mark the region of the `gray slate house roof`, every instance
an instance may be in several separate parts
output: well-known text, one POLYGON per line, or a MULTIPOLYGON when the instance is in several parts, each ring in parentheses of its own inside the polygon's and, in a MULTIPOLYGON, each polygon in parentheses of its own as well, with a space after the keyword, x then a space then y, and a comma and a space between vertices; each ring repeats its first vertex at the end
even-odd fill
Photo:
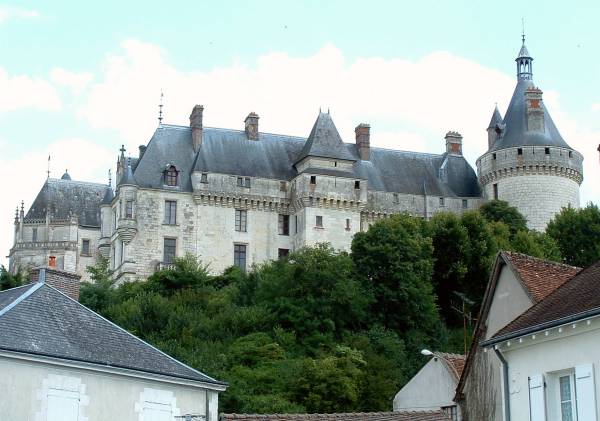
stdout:
POLYGON ((175 165, 181 176, 178 190, 192 192, 191 173, 195 171, 200 172, 215 173, 289 181, 298 175, 295 164, 307 156, 314 156, 354 161, 352 172, 310 169, 305 172, 368 180, 369 190, 421 195, 425 194, 452 197, 480 197, 480 192, 475 171, 462 156, 410 152, 372 147, 370 160, 361 160, 355 144, 343 142, 329 114, 320 113, 308 138, 265 133, 259 133, 258 140, 249 140, 244 130, 204 127, 202 131, 202 144, 197 154, 193 151, 191 128, 164 124, 157 128, 141 158, 132 169, 135 180, 140 187, 164 189, 163 171, 171 165, 175 165), (445 177, 440 177, 441 168, 445 173, 445 177))
POLYGON ((31 206, 25 217, 27 219, 45 219, 49 210, 51 218, 58 219, 68 219, 72 216, 77 216, 79 220, 79 225, 91 227, 100 227, 100 212, 99 207, 110 186, 103 184, 75 181, 64 177, 60 179, 55 179, 51 178, 47 179, 31 206))
POLYGON ((45 283, 34 283, 0 292, 0 350, 37 356, 90 364, 101 367, 124 369, 174 378, 212 384, 216 386, 224 387, 225 383, 220 382, 174 359, 109 321, 45 283))
POLYGON ((346 413, 314 414, 220 414, 220 421, 451 421, 450 417, 441 410, 433 411, 427 409, 422 411, 406 411, 384 412, 368 412, 346 413))

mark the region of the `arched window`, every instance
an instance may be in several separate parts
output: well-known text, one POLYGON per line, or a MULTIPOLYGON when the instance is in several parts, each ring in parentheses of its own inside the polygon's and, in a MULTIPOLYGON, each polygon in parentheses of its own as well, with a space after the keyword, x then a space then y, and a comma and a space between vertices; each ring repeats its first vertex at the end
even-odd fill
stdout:
POLYGON ((177 186, 178 184, 178 172, 175 166, 171 165, 165 172, 165 184, 168 186, 177 186))

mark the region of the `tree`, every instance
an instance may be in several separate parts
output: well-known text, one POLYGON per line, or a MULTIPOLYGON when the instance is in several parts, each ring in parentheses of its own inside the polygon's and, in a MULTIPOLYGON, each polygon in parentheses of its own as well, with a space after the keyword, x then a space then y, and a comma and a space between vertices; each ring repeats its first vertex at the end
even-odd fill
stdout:
POLYGON ((28 279, 28 273, 19 267, 15 274, 11 274, 3 265, 0 268, 0 291, 13 288, 24 285, 28 279))
POLYGON ((541 233, 536 231, 518 231, 511 242, 511 250, 517 252, 544 259, 560 262, 563 260, 557 243, 554 238, 545 233, 541 233))
POLYGON ((547 226, 546 233, 555 240, 566 263, 577 266, 584 267, 589 266, 600 259, 600 211, 596 205, 590 203, 585 208, 575 209, 570 206, 561 210, 547 226))
POLYGON ((508 226, 511 236, 514 236, 519 231, 528 231, 526 218, 514 207, 510 206, 507 201, 497 200, 492 200, 482 205, 479 210, 485 219, 490 222, 502 222, 508 226))
POLYGON ((79 301, 87 307, 99 313, 104 314, 110 305, 116 303, 116 292, 113 287, 115 283, 111 278, 108 259, 100 258, 95 266, 87 266, 86 271, 90 274, 91 282, 85 282, 81 283, 79 301))

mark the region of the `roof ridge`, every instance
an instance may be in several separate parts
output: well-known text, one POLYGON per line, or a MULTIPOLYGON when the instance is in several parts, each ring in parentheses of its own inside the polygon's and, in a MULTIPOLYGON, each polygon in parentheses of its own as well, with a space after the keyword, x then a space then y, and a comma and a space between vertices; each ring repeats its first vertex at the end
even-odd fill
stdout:
POLYGON ((29 290, 27 290, 20 295, 13 301, 4 308, 0 310, 0 317, 7 313, 10 310, 23 301, 39 289, 44 284, 39 282, 37 283, 31 283, 18 287, 12 288, 6 291, 15 290, 13 289, 20 288, 26 286, 31 286, 29 290))
POLYGON ((535 260, 541 262, 558 266, 562 266, 568 268, 583 270, 583 268, 576 266, 570 265, 565 263, 553 261, 545 258, 541 258, 529 255, 519 252, 512 251, 506 250, 502 250, 501 253, 504 253, 508 255, 517 255, 528 259, 535 260))
POLYGON ((85 184, 92 185, 100 187, 108 187, 108 185, 104 183, 92 182, 88 181, 72 180, 61 179, 53 178, 51 177, 46 180, 46 184, 49 181, 62 183, 79 184, 85 184))
MULTIPOLYGON (((42 283, 41 285, 45 285, 55 291, 72 301, 82 308, 96 316, 125 333, 129 336, 132 337, 162 354, 180 365, 197 373, 203 376, 217 384, 221 385, 225 385, 226 383, 217 380, 193 368, 169 355, 152 345, 111 321, 106 318, 98 313, 90 309, 76 300, 64 293, 58 289, 46 283, 42 283)), ((143 371, 141 370, 131 369, 137 371, 143 371)), ((181 377, 179 376, 171 376, 169 377, 181 377)))

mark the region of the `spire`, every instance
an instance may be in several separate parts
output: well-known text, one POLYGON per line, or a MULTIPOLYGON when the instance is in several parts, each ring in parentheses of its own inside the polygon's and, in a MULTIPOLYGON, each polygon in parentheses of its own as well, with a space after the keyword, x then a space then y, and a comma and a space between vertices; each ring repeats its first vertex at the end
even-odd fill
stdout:
POLYGON ((123 175, 118 184, 119 186, 126 185, 132 185, 137 186, 137 184, 134 177, 132 168, 131 167, 131 158, 128 158, 127 162, 127 166, 125 170, 123 175))
POLYGON ((69 174, 68 175, 68 170, 66 169, 64 174, 62 175, 61 180, 66 180, 71 181, 71 178, 69 174))
POLYGON ((498 124, 499 126, 503 124, 503 120, 501 115, 498 109, 497 104, 494 109, 492 117, 488 126, 488 129, 493 128, 494 130, 498 124))
POLYGON ((164 94, 163 96, 163 92, 161 89, 159 108, 159 115, 158 119, 159 123, 159 127, 162 127, 163 113, 163 100, 164 94))
POLYGON ((525 38, 524 27, 523 25, 522 40, 522 45, 517 58, 515 60, 517 64, 517 75, 518 79, 532 80, 532 63, 533 59, 530 55, 525 45, 525 38))
POLYGON ((348 150, 334 124, 329 111, 326 113, 320 112, 309 136, 301 152, 297 162, 309 156, 313 156, 338 159, 352 161, 356 160, 348 150))

